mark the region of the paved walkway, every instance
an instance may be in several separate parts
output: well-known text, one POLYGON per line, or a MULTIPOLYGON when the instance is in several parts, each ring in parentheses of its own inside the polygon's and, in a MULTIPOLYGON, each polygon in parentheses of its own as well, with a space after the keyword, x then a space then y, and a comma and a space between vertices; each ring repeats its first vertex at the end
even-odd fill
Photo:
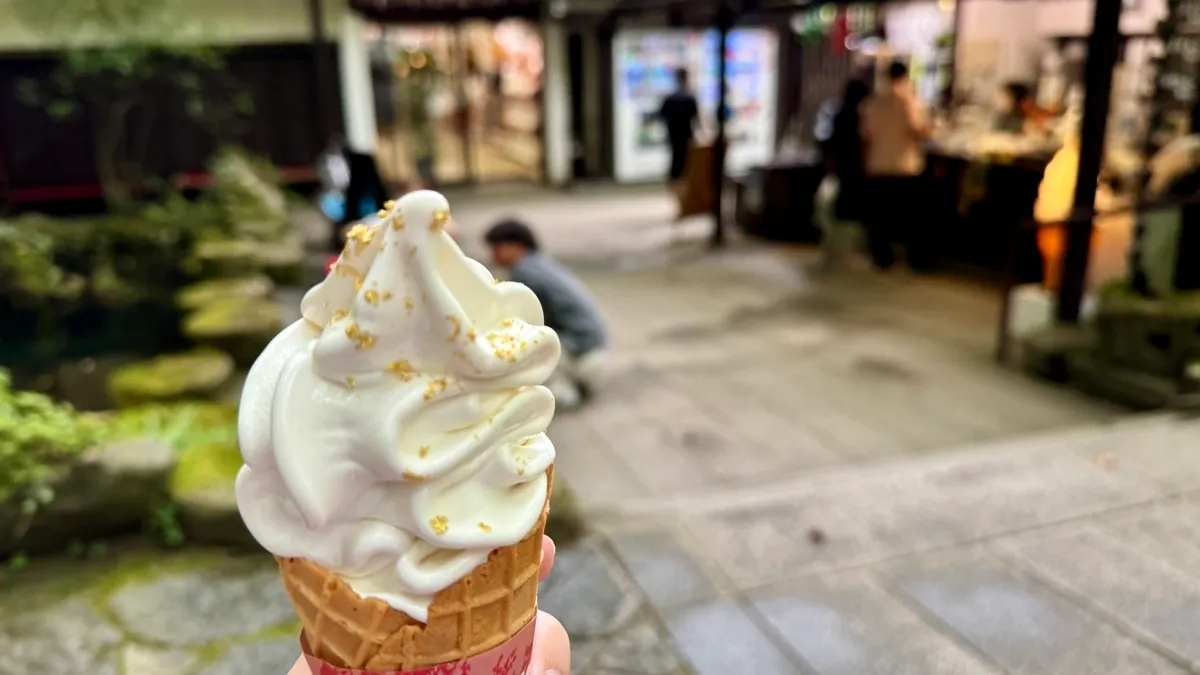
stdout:
MULTIPOLYGON (((469 249, 489 220, 510 208, 534 221, 551 251, 578 264, 610 317, 617 373, 611 389, 589 409, 558 416, 551 432, 560 451, 558 469, 578 493, 596 533, 561 552, 555 572, 539 592, 542 606, 560 616, 574 637, 575 675, 788 674, 855 675, 1200 673, 1200 501, 1200 423, 1163 416, 1136 416, 999 368, 990 360, 997 299, 992 291, 956 282, 844 270, 822 279, 804 273, 800 256, 754 247, 661 268, 663 246, 676 234, 659 193, 600 193, 520 197, 501 207, 455 199, 455 215, 469 249), (611 235, 593 231, 610 221, 611 235)), ((285 672, 295 656, 297 626, 269 558, 209 552, 121 552, 88 560, 35 561, 23 573, 0 571, 0 674, 244 675, 285 672)), ((706 234, 703 222, 683 227, 684 249, 706 234)))
MULTIPOLYGON (((990 361, 996 302, 993 291, 954 282, 844 270, 825 280, 811 278, 784 256, 752 249, 663 271, 587 275, 612 317, 621 369, 612 390, 590 410, 560 416, 553 429, 561 471, 580 494, 610 549, 653 607, 651 629, 672 646, 674 658, 657 657, 628 672, 649 673, 1026 673, 1030 675, 1199 672, 1200 562, 1196 493, 1200 488, 1200 424, 1161 416, 1131 417, 1107 405, 1000 368, 990 361)), ((616 647, 609 638, 578 640, 576 673, 616 673, 600 659, 616 647)))

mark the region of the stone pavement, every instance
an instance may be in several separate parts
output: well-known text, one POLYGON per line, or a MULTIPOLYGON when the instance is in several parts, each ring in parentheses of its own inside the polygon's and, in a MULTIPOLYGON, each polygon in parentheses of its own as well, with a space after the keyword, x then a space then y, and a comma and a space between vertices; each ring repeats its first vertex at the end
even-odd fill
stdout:
MULTIPOLYGON (((1000 368, 990 360, 998 297, 965 283, 845 269, 821 278, 804 273, 804 255, 748 246, 698 260, 685 256, 662 268, 664 244, 703 238, 703 222, 672 228, 659 194, 580 195, 512 199, 505 207, 453 203, 468 251, 490 218, 510 208, 537 221, 549 250, 579 265, 613 324, 613 386, 588 409, 559 415, 551 431, 559 450, 558 469, 578 493, 596 531, 574 547, 564 547, 539 600, 571 630, 576 675, 996 673, 1051 675, 1200 672, 1195 626, 1200 625, 1199 423, 1165 416, 1127 417, 1118 410, 1000 368), (614 201, 636 201, 659 214, 633 223, 611 214, 614 201), (607 236, 592 231, 612 220, 607 236)), ((36 560, 23 572, 0 572, 1 675, 45 672, 66 675, 245 675, 284 672, 295 656, 296 625, 269 558, 204 551, 173 554, 116 549, 94 560, 36 560)))
MULTIPOLYGON (((559 471, 572 483, 605 539, 654 608, 653 629, 670 644, 685 669, 698 673, 1020 673, 1029 675, 1200 672, 1195 627, 1200 619, 1200 553, 1196 495, 1200 494, 1200 423, 1163 416, 1130 417, 1109 406, 999 368, 990 360, 997 299, 988 289, 937 279, 882 277, 852 269, 816 279, 776 253, 750 249, 665 270, 586 276, 613 320, 618 368, 612 388, 588 410, 560 415, 551 431, 560 452, 559 471)), ((615 671, 584 652, 576 656, 576 673, 670 672, 657 665, 615 671)))

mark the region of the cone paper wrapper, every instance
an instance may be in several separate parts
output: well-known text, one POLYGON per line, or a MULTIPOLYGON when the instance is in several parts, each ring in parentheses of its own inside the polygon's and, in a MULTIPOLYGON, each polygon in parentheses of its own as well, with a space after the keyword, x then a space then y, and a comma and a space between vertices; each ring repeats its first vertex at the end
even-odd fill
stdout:
POLYGON ((313 675, 523 675, 531 662, 536 617, 509 640, 490 650, 464 660, 408 671, 380 671, 351 669, 334 666, 310 654, 307 640, 302 631, 300 640, 304 658, 313 675))

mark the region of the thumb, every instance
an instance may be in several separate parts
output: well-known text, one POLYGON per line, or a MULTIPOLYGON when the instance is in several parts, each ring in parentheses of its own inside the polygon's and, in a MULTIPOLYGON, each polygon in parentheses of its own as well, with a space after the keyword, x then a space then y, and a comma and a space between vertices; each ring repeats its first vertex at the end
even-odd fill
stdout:
POLYGON ((533 655, 525 675, 570 675, 571 658, 569 637, 564 627, 556 618, 539 610, 535 630, 533 655))

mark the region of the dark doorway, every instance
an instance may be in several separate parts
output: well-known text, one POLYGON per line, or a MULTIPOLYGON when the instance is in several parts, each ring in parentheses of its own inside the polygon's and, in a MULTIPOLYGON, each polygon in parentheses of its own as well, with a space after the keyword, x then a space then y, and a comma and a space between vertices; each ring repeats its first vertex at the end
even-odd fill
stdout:
POLYGON ((568 63, 570 74, 570 83, 572 155, 572 174, 575 179, 587 178, 587 166, 585 154, 586 140, 584 106, 584 46, 582 33, 573 30, 568 37, 568 63))

